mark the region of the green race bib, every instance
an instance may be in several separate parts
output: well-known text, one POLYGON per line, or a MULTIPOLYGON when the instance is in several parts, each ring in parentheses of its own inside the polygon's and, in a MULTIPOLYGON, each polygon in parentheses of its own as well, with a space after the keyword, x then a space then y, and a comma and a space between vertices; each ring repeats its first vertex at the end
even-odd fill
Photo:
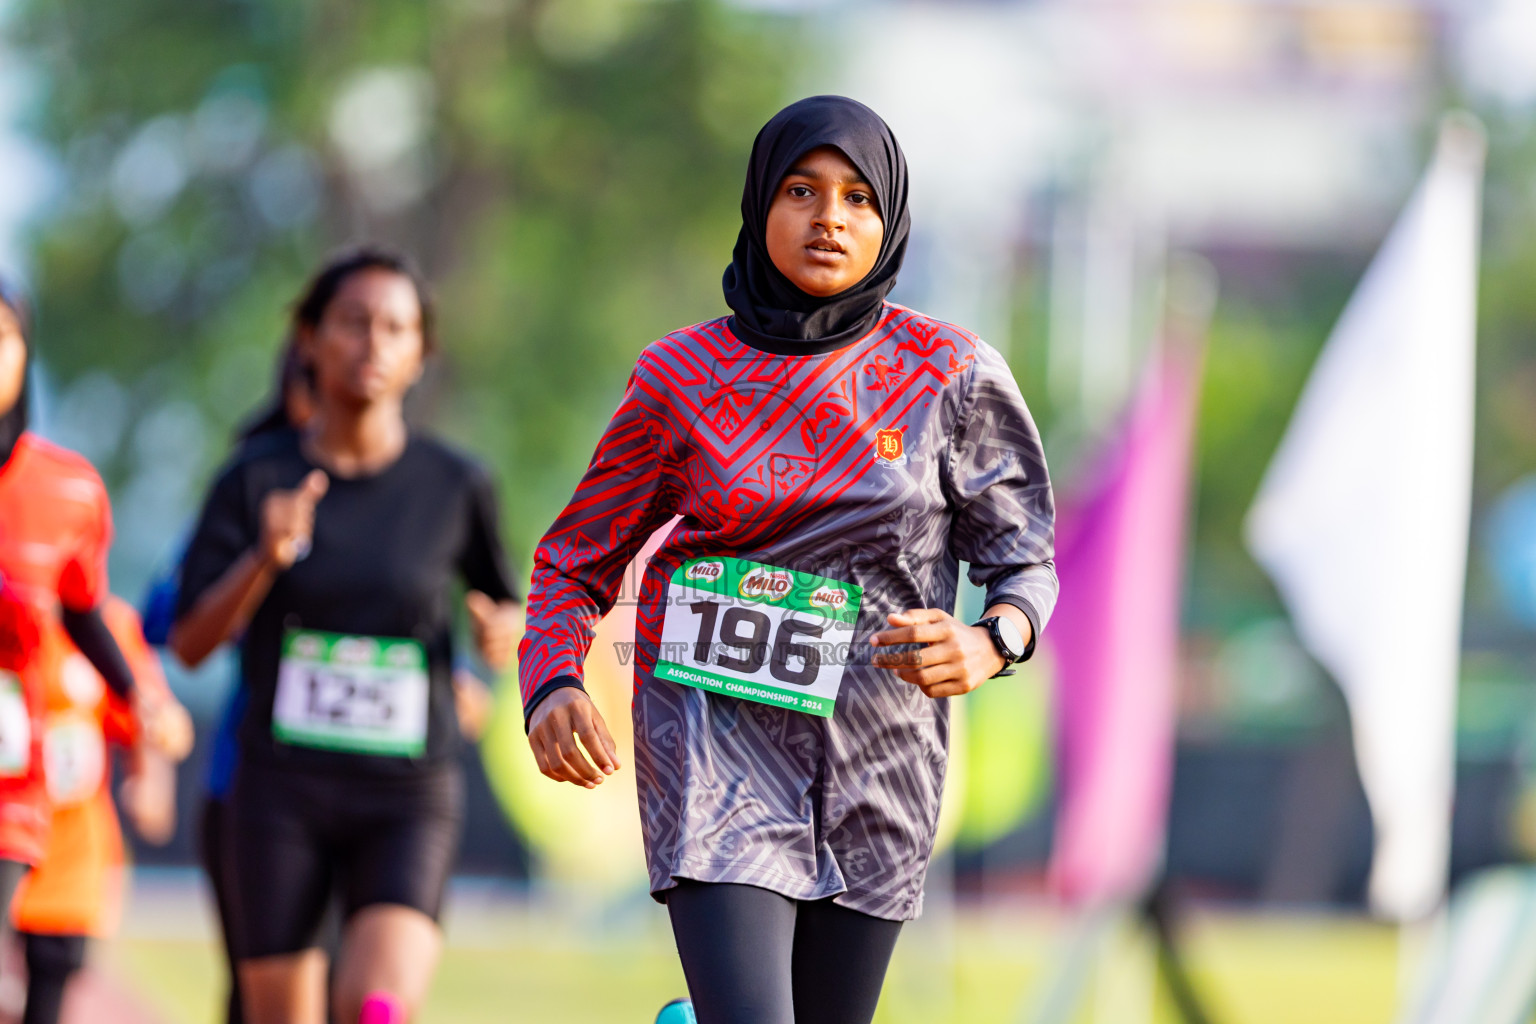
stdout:
POLYGON ((673 574, 655 677, 738 698, 826 717, 833 715, 862 598, 862 588, 854 584, 735 558, 692 558, 673 574))
POLYGON ((273 712, 273 735, 283 743, 345 752, 416 758, 425 752, 428 715, 429 674, 424 646, 417 640, 358 636, 290 629, 285 636, 273 712))

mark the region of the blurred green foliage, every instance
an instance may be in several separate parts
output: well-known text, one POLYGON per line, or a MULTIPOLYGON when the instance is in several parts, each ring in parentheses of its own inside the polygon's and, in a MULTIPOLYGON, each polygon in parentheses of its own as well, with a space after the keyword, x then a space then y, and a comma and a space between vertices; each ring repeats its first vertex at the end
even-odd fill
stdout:
MULTIPOLYGON (((570 491, 642 345, 670 329, 725 312, 718 284, 737 228, 740 177, 753 132, 789 95, 800 68, 799 22, 707 0, 18 0, 11 30, 40 75, 32 133, 52 148, 60 172, 56 198, 33 235, 43 351, 63 419, 96 423, 95 445, 71 432, 112 483, 125 533, 114 571, 129 588, 171 544, 178 522, 195 504, 232 428, 267 392, 289 302, 326 252, 349 241, 386 240, 415 253, 436 286, 444 351, 416 401, 416 415, 493 463, 500 476, 510 536, 521 564, 570 491)), ((1199 427, 1187 625, 1216 643, 1281 612, 1270 584, 1242 547, 1241 521, 1312 363, 1370 257, 1371 239, 1351 251, 1211 252, 1223 289, 1211 331, 1199 427)), ((1536 214, 1536 140, 1530 111, 1483 109, 1490 145, 1480 311, 1479 417, 1469 633, 1530 647, 1498 610, 1477 536, 1483 510, 1512 482, 1536 468, 1536 242, 1528 228, 1536 214)), ((1057 478, 1071 484, 1087 445, 1045 393, 1049 261, 1039 250, 1016 287, 1013 362, 1050 442, 1057 478)), ((1402 433, 1434 429, 1434 410, 1402 433)), ((1434 121, 1426 110, 1425 158, 1434 121)))
MULTIPOLYGON (((213 440, 158 453, 188 462, 182 507, 192 507, 232 428, 269 386, 288 305, 327 250, 358 240, 387 241, 415 254, 436 287, 444 354, 417 397, 417 415, 489 460, 499 471, 509 527, 521 563, 572 487, 642 345, 669 330, 725 312, 718 283, 738 227, 741 173, 754 131, 781 104, 793 66, 791 24, 705 0, 315 0, 38 0, 22 3, 13 28, 44 83, 31 131, 53 149, 62 172, 55 205, 39 222, 34 239, 43 360, 68 402, 70 382, 100 370, 126 388, 122 423, 90 453, 117 490, 150 469, 156 433, 143 437, 142 417, 172 401, 182 411, 172 424, 213 440)), ((168 546, 177 524, 161 523, 168 546)))
POLYGON ((1531 230, 1536 223, 1536 131, 1536 110, 1490 110, 1482 113, 1490 134, 1488 177, 1485 187, 1483 253, 1480 281, 1477 452, 1474 498, 1483 506, 1519 478, 1536 471, 1536 237, 1531 230))
POLYGON ((1282 614, 1267 577, 1249 555, 1242 539, 1243 519, 1291 416, 1292 409, 1323 343, 1365 267, 1367 254, 1308 253, 1303 257, 1260 262, 1255 267, 1233 258, 1222 270, 1222 291, 1208 338, 1196 440, 1193 548, 1186 598, 1186 622, 1194 628, 1226 635, 1258 618, 1282 614))

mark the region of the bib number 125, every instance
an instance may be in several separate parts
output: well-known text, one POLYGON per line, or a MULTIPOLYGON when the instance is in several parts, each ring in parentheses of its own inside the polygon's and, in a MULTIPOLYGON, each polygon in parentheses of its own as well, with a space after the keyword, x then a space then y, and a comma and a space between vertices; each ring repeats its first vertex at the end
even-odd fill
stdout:
POLYGON ((281 742, 342 752, 416 758, 424 753, 427 729, 430 679, 424 645, 415 639, 370 637, 295 630, 286 634, 273 709, 273 734, 281 742))

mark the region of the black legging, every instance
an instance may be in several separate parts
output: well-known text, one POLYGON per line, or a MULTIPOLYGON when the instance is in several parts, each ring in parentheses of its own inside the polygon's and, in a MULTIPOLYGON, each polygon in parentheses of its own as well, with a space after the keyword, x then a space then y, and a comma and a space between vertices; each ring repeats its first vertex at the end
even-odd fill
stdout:
POLYGON ((22 1024, 58 1024, 68 981, 84 964, 87 940, 85 935, 49 935, 22 932, 28 976, 27 992, 22 1024))
POLYGON ((870 1024, 902 923, 880 919, 835 905, 832 899, 799 902, 755 886, 682 881, 665 895, 676 942, 699 1024, 870 1024))
POLYGON ((225 1024, 243 1024, 243 1010, 235 957, 231 945, 232 883, 229 876, 223 841, 225 800, 209 797, 203 802, 199 846, 203 867, 213 890, 228 972, 229 984, 225 1012, 225 1024))
MULTIPOLYGON (((244 1024, 242 999, 235 954, 230 940, 235 886, 232 874, 232 858, 226 855, 225 824, 227 804, 224 799, 209 796, 203 802, 199 849, 203 867, 213 890, 228 973, 229 985, 225 1009, 224 1024, 244 1024)), ((343 922, 334 898, 321 927, 319 945, 327 953, 332 982, 337 965, 343 922)))
POLYGON ((15 895, 23 879, 30 869, 30 865, 14 860, 0 859, 0 950, 7 942, 12 930, 11 915, 15 895))

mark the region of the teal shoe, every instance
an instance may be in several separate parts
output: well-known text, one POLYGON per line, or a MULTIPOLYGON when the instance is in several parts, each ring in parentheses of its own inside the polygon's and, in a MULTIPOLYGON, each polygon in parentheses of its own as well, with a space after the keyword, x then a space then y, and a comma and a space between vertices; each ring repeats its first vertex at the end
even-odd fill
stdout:
POLYGON ((698 1024, 691 1002, 687 999, 677 999, 670 1002, 663 1007, 656 1018, 655 1024, 698 1024))

